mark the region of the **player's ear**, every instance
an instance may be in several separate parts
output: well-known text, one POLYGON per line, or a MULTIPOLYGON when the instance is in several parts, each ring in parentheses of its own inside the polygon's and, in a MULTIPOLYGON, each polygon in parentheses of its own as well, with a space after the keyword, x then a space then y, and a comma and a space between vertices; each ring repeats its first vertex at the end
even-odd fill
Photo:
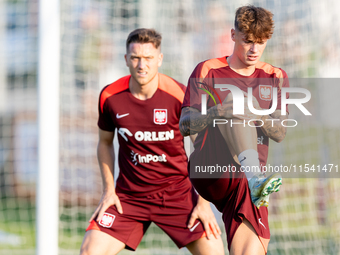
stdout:
POLYGON ((124 57, 125 58, 126 66, 128 66, 127 58, 127 54, 125 54, 124 57))
POLYGON ((159 68, 162 64, 163 58, 163 53, 160 53, 158 57, 158 66, 159 68))
POLYGON ((232 41, 236 42, 235 41, 235 33, 236 33, 235 29, 232 28, 231 31, 231 37, 232 41))

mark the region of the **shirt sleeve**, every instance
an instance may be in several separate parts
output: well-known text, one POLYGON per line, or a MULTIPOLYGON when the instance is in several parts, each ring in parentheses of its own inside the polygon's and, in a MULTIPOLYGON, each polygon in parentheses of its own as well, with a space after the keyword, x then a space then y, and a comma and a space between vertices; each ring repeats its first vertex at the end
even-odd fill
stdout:
POLYGON ((108 98, 104 98, 103 99, 102 94, 106 87, 105 87, 100 94, 99 98, 99 102, 98 106, 99 114, 98 123, 97 123, 99 128, 105 131, 114 132, 115 130, 115 126, 113 122, 112 115, 113 114, 114 115, 112 108, 111 110, 108 103, 108 98))

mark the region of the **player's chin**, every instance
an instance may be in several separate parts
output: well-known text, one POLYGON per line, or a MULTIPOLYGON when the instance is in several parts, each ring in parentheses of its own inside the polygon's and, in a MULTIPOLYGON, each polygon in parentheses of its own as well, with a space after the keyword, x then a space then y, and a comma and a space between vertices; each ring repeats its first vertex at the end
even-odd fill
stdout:
POLYGON ((137 77, 136 80, 137 81, 139 85, 145 85, 149 83, 150 79, 149 79, 145 77, 141 78, 142 77, 137 77))
POLYGON ((245 61, 246 65, 251 66, 253 66, 257 64, 258 63, 258 59, 254 60, 252 60, 246 59, 245 61))

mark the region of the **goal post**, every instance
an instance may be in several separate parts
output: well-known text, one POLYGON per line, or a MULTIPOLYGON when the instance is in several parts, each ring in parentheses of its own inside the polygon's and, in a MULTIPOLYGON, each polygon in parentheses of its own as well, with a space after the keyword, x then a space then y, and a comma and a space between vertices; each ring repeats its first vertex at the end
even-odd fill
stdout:
POLYGON ((37 197, 37 212, 36 220, 37 228, 36 249, 38 255, 43 255, 47 254, 54 255, 58 255, 58 239, 59 207, 58 203, 59 197, 59 110, 60 62, 60 15, 59 0, 41 0, 39 3, 39 57, 38 80, 38 128, 39 132, 38 153, 37 197))

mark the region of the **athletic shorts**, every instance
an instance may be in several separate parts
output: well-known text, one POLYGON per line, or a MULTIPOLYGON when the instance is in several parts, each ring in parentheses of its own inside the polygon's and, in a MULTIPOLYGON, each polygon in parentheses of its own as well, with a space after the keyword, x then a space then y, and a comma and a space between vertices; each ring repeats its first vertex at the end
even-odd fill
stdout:
POLYGON ((194 187, 201 196, 207 200, 213 203, 222 214, 224 224, 226 231, 229 251, 234 236, 243 219, 247 219, 251 224, 255 230, 266 252, 270 237, 270 232, 268 222, 268 211, 266 207, 257 208, 252 202, 247 180, 244 173, 240 171, 240 167, 228 153, 228 149, 223 137, 215 134, 209 137, 209 133, 203 148, 198 147, 191 155, 188 167, 191 181, 194 187), (195 171, 197 166, 235 166, 238 171, 234 172, 211 173, 203 172, 196 173, 195 171))
POLYGON ((252 202, 248 186, 248 182, 246 178, 231 178, 209 179, 197 179, 195 178, 191 180, 194 186, 201 196, 207 200, 213 203, 222 214, 227 236, 228 248, 230 250, 232 241, 237 229, 245 218, 251 223, 251 224, 255 230, 263 246, 266 252, 270 237, 270 232, 268 222, 268 211, 266 207, 261 207, 258 210, 252 202))
POLYGON ((123 214, 119 214, 115 206, 111 206, 105 213, 100 222, 92 221, 86 231, 95 229, 106 233, 126 244, 126 249, 135 250, 141 241, 144 234, 152 222, 162 229, 174 242, 180 248, 181 248, 205 235, 205 231, 201 222, 197 220, 191 229, 186 228, 188 223, 193 209, 197 202, 198 197, 191 184, 189 178, 185 179, 168 187, 167 189, 155 194, 144 197, 137 197, 126 194, 118 193, 123 210, 123 214))

